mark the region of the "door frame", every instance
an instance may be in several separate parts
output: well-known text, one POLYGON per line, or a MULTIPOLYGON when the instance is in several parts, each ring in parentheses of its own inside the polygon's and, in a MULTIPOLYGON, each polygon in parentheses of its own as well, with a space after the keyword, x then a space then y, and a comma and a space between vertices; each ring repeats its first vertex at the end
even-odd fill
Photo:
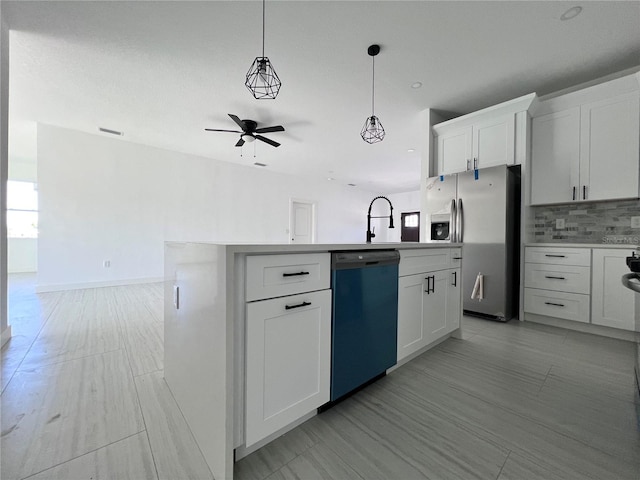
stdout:
POLYGON ((315 244, 317 241, 317 202, 312 200, 299 198, 290 197, 289 202, 289 216, 288 239, 289 244, 295 243, 292 240, 292 233, 294 230, 295 225, 294 212, 294 203, 299 203, 306 204, 311 206, 311 242, 309 243, 315 244))

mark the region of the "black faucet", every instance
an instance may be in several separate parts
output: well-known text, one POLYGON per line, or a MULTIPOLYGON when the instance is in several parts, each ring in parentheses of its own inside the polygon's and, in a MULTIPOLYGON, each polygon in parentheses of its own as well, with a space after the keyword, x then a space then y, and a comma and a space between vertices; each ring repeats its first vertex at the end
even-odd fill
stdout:
POLYGON ((393 207, 390 201, 387 197, 383 196, 376 196, 371 202, 368 210, 367 219, 367 226, 366 243, 371 243, 371 239, 375 237, 375 233, 371 232, 371 218, 387 218, 383 216, 377 216, 371 217, 371 211, 373 203, 378 199, 384 199, 389 203, 390 207, 389 224, 389 228, 394 228, 393 219, 393 207))

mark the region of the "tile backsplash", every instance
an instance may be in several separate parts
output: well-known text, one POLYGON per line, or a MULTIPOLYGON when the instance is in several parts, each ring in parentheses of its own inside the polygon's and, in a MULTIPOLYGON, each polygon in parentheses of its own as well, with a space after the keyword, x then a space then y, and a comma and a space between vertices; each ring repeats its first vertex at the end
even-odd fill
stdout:
POLYGON ((631 227, 631 216, 640 216, 640 199, 614 201, 531 207, 531 214, 527 230, 528 237, 531 242, 544 243, 562 242, 567 243, 617 244, 640 244, 640 229, 631 227), (558 229, 556 223, 558 219, 565 221, 564 228, 558 229))

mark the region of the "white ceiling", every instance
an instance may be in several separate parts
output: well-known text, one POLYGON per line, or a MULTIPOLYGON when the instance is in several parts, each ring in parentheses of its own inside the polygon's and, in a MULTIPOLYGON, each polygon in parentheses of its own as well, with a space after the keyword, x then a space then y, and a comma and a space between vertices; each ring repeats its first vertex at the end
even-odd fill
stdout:
POLYGON ((420 175, 420 112, 429 107, 463 114, 532 92, 542 95, 640 64, 640 1, 585 1, 495 1, 267 1, 266 6, 266 51, 283 83, 278 99, 255 101, 244 85, 244 77, 253 59, 261 54, 262 4, 256 1, 68 2, 4 2, 11 31, 10 90, 10 154, 15 158, 29 157, 34 150, 35 121, 96 133, 98 126, 123 131, 125 140, 245 165, 258 161, 267 164, 270 170, 324 180, 328 177, 377 193, 392 193, 417 189, 420 175), (236 129, 227 112, 258 121, 260 126, 283 124, 287 131, 267 135, 283 144, 277 149, 258 141, 245 147, 241 159, 235 133, 205 133, 204 128, 236 129), (376 60, 376 111, 387 133, 383 142, 369 146, 358 135, 371 109, 371 59, 365 50, 375 42, 383 47, 376 60), (579 3, 584 11, 572 21, 560 21, 562 12, 579 3), (417 80, 424 85, 419 90, 410 87, 417 80))

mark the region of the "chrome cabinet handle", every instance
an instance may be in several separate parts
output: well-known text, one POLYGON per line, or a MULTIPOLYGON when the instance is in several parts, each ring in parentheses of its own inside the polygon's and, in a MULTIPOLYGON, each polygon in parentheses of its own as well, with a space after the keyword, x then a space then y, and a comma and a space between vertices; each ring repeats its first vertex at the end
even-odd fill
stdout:
POLYGON ((466 170, 469 171, 470 169, 470 159, 467 159, 466 162, 467 163, 466 170))
POLYGON ((477 165, 478 161, 477 157, 474 157, 474 170, 477 170, 477 165))
POLYGON ((313 303, 304 301, 300 304, 294 305, 285 305, 285 309, 288 310, 303 307, 313 305, 311 304, 313 303))

